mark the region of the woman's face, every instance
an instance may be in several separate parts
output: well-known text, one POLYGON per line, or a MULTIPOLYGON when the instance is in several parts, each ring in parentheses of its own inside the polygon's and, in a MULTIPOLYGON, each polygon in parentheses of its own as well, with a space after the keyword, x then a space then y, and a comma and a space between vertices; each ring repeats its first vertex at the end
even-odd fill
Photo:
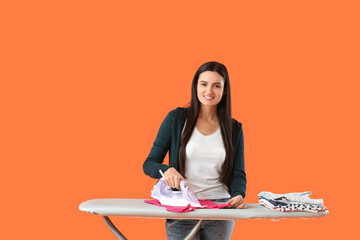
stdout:
POLYGON ((206 72, 202 72, 199 76, 197 87, 197 92, 198 98, 201 104, 207 106, 216 106, 221 100, 223 95, 224 87, 224 80, 221 75, 216 72, 212 71, 204 71, 206 72))

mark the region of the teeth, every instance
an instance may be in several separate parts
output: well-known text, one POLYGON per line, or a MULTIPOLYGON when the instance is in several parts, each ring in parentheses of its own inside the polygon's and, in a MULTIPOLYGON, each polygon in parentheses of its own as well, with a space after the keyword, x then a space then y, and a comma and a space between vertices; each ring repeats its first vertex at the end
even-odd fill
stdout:
POLYGON ((213 97, 203 96, 206 97, 204 98, 211 99, 215 97, 213 97))

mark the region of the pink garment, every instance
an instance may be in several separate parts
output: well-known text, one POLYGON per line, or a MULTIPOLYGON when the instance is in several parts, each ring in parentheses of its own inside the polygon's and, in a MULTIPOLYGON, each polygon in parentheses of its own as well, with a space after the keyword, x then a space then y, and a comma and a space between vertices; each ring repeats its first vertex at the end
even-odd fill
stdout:
POLYGON ((189 212, 199 208, 211 209, 215 209, 226 208, 230 206, 230 204, 217 204, 209 200, 199 200, 201 207, 192 207, 190 204, 184 207, 185 206, 176 206, 162 205, 159 200, 155 199, 150 199, 152 200, 143 200, 147 203, 148 203, 163 207, 166 207, 166 210, 169 211, 181 213, 182 212, 189 212))

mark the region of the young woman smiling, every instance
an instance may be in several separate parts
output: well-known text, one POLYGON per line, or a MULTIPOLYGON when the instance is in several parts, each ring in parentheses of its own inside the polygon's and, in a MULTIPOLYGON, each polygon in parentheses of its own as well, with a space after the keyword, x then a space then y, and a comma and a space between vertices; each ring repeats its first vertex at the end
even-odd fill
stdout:
MULTIPOLYGON (((246 176, 244 166, 244 145, 242 125, 231 117, 231 102, 229 76, 226 68, 223 64, 216 62, 207 62, 200 66, 193 79, 191 93, 191 102, 189 108, 180 108, 170 111, 161 125, 153 146, 143 166, 144 172, 152 178, 162 178, 158 170, 164 171, 164 179, 169 187, 178 188, 181 180, 186 181, 199 199, 208 199, 213 201, 230 203, 232 208, 247 208, 244 200, 246 189, 246 176), (164 159, 169 150, 169 165, 162 164, 164 159)), ((202 222, 199 230, 193 239, 230 239, 234 225, 234 220, 207 220, 202 222)), ((166 219, 166 231, 168 239, 184 239, 198 220, 182 220, 166 219)))

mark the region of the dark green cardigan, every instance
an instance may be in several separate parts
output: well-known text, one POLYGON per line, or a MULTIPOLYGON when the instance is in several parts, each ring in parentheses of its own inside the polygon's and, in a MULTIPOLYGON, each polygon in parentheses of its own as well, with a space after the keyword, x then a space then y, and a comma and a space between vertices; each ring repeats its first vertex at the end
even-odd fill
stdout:
MULTIPOLYGON (((145 174, 157 179, 161 178, 159 171, 160 168, 164 173, 168 168, 173 167, 179 171, 178 157, 181 133, 184 126, 187 114, 188 108, 180 108, 170 111, 161 125, 152 148, 148 156, 143 165, 143 169, 145 174), (169 165, 162 164, 167 152, 169 150, 169 165)), ((235 146, 234 150, 235 150, 234 164, 233 168, 232 181, 229 187, 229 190, 232 197, 239 195, 245 197, 246 187, 246 176, 244 166, 244 142, 242 124, 233 119, 233 128, 236 134, 235 146)))

